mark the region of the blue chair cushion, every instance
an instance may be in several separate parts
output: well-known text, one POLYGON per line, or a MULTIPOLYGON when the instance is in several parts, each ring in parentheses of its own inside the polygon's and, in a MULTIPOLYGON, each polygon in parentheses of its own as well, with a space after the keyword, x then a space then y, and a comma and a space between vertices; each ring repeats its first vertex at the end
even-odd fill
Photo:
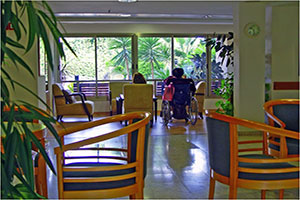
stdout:
MULTIPOLYGON (((294 179, 299 178, 299 174, 298 172, 280 173, 262 174, 256 173, 250 173, 240 172, 239 174, 239 178, 245 179, 256 180, 277 180, 294 179)), ((283 168, 287 168, 296 167, 288 163, 247 163, 239 162, 239 167, 251 168, 258 169, 272 169, 283 168)), ((253 155, 244 155, 239 157, 242 157, 246 158, 263 159, 274 159, 272 156, 255 154, 251 154, 253 155)))
MULTIPOLYGON (((111 189, 123 187, 135 184, 135 178, 129 178, 131 179, 127 179, 120 181, 99 182, 87 183, 64 183, 64 190, 66 191, 83 190, 90 190, 107 189, 111 189)), ((64 178, 69 177, 74 177, 72 178, 79 177, 105 177, 121 175, 126 175, 126 174, 134 172, 135 171, 134 167, 129 169, 118 170, 108 171, 104 171, 76 172, 64 172, 63 175, 64 178)), ((73 163, 65 165, 66 166, 88 166, 93 167, 102 166, 112 166, 121 165, 123 164, 115 163, 93 163, 84 162, 80 163, 73 163)))
MULTIPOLYGON (((297 104, 281 104, 279 105, 274 105, 273 108, 273 114, 285 123, 286 126, 285 129, 294 131, 299 132, 299 105, 297 104)), ((278 126, 276 123, 275 126, 278 126)))
MULTIPOLYGON (((286 138, 287 145, 288 151, 288 155, 292 155, 297 154, 295 155, 299 154, 299 140, 291 138, 286 138)), ((270 143, 269 146, 272 149, 277 150, 275 151, 280 151, 280 146, 273 144, 270 143)), ((280 138, 275 138, 275 140, 276 142, 280 142, 280 138)))

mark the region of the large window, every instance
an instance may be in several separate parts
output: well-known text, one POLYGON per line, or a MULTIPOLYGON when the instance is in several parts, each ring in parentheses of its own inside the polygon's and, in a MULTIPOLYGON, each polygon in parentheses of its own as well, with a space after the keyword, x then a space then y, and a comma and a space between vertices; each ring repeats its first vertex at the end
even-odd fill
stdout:
POLYGON ((131 58, 131 37, 97 37, 97 74, 99 80, 122 80, 127 79, 127 80, 131 79, 132 71, 131 67, 132 63, 131 58))
POLYGON ((205 37, 175 37, 174 40, 174 67, 179 67, 183 68, 187 77, 192 78, 196 80, 206 80, 207 74, 206 48, 205 37))
POLYGON ((60 76, 61 80, 73 81, 74 80, 96 80, 95 77, 95 38, 91 37, 67 37, 66 39, 67 41, 75 52, 76 56, 66 47, 64 45, 65 56, 66 54, 66 60, 61 60, 60 72, 60 76))
POLYGON ((171 61, 171 37, 139 37, 138 42, 138 71, 144 75, 146 79, 164 79, 169 76, 172 64, 171 61))
MULTIPOLYGON (((65 37, 75 52, 76 56, 65 46, 66 59, 60 61, 60 75, 61 81, 68 84, 67 87, 75 91, 79 91, 83 88, 87 88, 87 90, 94 90, 87 93, 91 96, 100 96, 107 95, 108 85, 108 81, 131 80, 133 71, 139 71, 148 79, 149 83, 153 83, 157 95, 161 94, 158 87, 161 87, 160 81, 168 77, 173 69, 177 67, 183 68, 187 77, 193 78, 196 83, 203 80, 207 82, 208 96, 214 95, 213 90, 220 86, 220 80, 225 78, 228 70, 226 64, 222 64, 222 56, 213 48, 206 47, 207 36, 202 35, 196 36, 165 35, 161 36, 147 34, 139 36, 95 37, 65 37)), ((45 66, 41 64, 39 69, 45 73, 45 66)), ((40 49, 40 55, 44 55, 42 46, 40 49)), ((45 63, 42 56, 40 56, 41 63, 45 63)))
POLYGON ((43 43, 41 38, 40 38, 39 42, 38 46, 39 44, 39 67, 40 65, 39 70, 39 76, 45 76, 45 79, 47 82, 48 78, 48 68, 47 57, 43 43))

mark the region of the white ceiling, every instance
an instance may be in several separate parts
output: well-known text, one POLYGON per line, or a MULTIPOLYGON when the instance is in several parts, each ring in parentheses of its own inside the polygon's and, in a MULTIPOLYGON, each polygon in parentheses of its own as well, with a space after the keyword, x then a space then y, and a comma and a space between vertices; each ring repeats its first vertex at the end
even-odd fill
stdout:
POLYGON ((220 19, 232 20, 233 6, 233 2, 225 1, 219 2, 215 1, 151 1, 139 0, 134 3, 121 3, 116 0, 104 1, 96 0, 98 1, 53 1, 49 0, 49 4, 57 16, 63 18, 64 20, 78 18, 90 19, 94 18, 99 20, 100 19, 112 18, 117 19, 124 18, 131 19, 129 18, 142 19, 149 18, 172 19, 211 19, 213 20, 220 19))

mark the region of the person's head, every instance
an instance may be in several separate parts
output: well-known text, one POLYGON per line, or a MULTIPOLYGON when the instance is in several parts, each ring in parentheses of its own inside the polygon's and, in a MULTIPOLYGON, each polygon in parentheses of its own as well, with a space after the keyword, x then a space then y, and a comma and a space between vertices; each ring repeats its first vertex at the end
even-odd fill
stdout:
POLYGON ((142 74, 138 72, 136 72, 135 74, 134 72, 133 79, 133 83, 136 84, 146 84, 146 80, 142 74))
POLYGON ((181 68, 176 68, 172 70, 172 75, 176 77, 177 78, 181 78, 184 73, 184 70, 181 68))

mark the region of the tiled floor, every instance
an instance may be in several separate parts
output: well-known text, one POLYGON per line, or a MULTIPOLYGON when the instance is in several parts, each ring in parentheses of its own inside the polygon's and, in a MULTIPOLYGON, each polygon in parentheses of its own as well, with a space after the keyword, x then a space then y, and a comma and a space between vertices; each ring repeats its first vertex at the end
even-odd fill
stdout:
MULTIPOLYGON (((147 176, 145 180, 144 199, 207 199, 208 195, 209 181, 209 169, 207 145, 207 137, 205 123, 200 119, 195 126, 185 123, 184 121, 176 120, 167 127, 163 126, 159 117, 151 130, 148 157, 147 176)), ((49 198, 53 199, 58 197, 56 178, 53 174, 48 171, 48 184, 49 198)), ((260 198, 260 191, 243 189, 238 189, 238 198, 246 199, 247 198, 256 199, 260 198)), ((216 183, 215 198, 228 198, 228 186, 218 183, 216 183)), ((49 135, 47 148, 55 166, 55 157, 53 153, 53 147, 57 146, 52 137, 49 135)), ((99 132, 95 128, 95 131, 78 135, 74 134, 65 141, 72 141, 93 135, 99 132)), ((285 190, 284 198, 299 199, 299 194, 298 189, 293 189, 289 190, 285 190)), ((278 191, 267 191, 267 198, 278 198, 278 191)), ((107 127, 106 130, 116 128, 121 125, 118 123, 107 127)), ((241 136, 242 140, 254 136, 241 136)), ((103 132, 106 129, 100 129, 103 132)), ((70 124, 65 125, 70 126, 70 124)), ((118 143, 118 141, 113 142, 118 143)))

